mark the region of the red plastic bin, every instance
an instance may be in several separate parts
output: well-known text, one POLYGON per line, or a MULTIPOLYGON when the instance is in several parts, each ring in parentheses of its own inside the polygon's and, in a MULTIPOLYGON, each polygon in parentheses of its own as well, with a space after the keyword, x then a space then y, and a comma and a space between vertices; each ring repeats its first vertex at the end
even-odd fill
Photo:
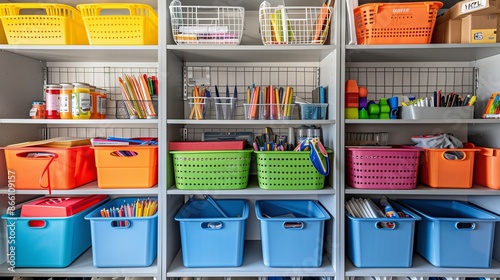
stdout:
POLYGON ((346 148, 346 179, 348 184, 355 188, 366 189, 413 189, 416 187, 419 161, 421 149, 412 148, 346 148))
POLYGON ((473 178, 473 183, 480 185, 485 186, 492 189, 500 189, 500 149, 494 148, 479 147, 480 151, 475 155, 474 167, 473 178))
POLYGON ((97 179, 97 172, 94 157, 94 152, 89 145, 83 146, 61 148, 47 147, 5 147, 5 154, 7 169, 10 175, 14 175, 12 183, 15 185, 15 189, 34 190, 57 190, 72 189, 93 181, 97 179))

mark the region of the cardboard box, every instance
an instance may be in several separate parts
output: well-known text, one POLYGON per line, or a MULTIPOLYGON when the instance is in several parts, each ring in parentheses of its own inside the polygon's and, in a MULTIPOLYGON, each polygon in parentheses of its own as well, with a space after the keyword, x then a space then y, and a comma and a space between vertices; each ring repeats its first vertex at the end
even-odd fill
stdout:
POLYGON ((499 13, 500 11, 500 0, 468 0, 459 2, 447 10, 445 14, 448 14, 450 19, 458 19, 463 18, 469 15, 485 15, 499 13))
POLYGON ((500 0, 474 0, 472 1, 462 1, 458 3, 436 19, 436 24, 432 39, 432 43, 493 43, 500 42, 500 38, 496 37, 496 32, 500 27, 500 23, 498 15, 500 12, 500 0))

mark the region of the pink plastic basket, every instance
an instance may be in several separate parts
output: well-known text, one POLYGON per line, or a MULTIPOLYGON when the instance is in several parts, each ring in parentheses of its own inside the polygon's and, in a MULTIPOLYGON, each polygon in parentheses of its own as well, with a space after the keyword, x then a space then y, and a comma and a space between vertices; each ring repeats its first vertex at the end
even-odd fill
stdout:
POLYGON ((346 148, 346 172, 347 174, 346 179, 348 184, 355 188, 366 189, 411 189, 416 188, 418 167, 421 150, 413 148, 346 148))

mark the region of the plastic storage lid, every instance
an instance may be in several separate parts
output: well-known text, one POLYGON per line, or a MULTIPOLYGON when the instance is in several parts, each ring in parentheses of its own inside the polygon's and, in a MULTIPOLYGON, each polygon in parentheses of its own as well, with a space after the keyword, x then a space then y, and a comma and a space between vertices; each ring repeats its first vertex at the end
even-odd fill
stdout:
POLYGON ((49 84, 45 85, 46 90, 48 88, 61 88, 61 85, 57 84, 49 84))

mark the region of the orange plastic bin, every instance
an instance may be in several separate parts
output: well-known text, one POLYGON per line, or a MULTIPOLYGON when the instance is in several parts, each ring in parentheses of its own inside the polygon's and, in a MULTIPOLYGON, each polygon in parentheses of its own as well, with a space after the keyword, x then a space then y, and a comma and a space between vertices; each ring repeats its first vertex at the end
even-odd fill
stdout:
POLYGON ((356 35, 358 44, 427 44, 431 42, 432 34, 439 9, 443 6, 443 2, 417 2, 395 3, 369 3, 353 8, 356 35))
POLYGON ((475 152, 479 151, 479 149, 473 148, 451 148, 447 149, 433 148, 426 148, 423 152, 423 162, 419 173, 421 182, 431 187, 440 188, 471 188, 472 184, 474 167, 474 160, 475 152), (464 157, 457 159, 450 159, 450 157, 455 154, 462 154, 464 157))
POLYGON ((480 185, 485 186, 489 188, 496 189, 500 189, 500 149, 496 148, 490 148, 480 147, 480 151, 476 155, 474 167, 474 183, 480 185))
POLYGON ((131 145, 128 146, 92 147, 95 151, 95 161, 97 169, 97 179, 99 188, 149 188, 157 184, 158 178, 158 146, 149 146, 131 145))
POLYGON ((89 146, 82 146, 62 148, 44 147, 5 147, 5 154, 7 169, 9 173, 15 175, 13 181, 16 189, 33 190, 49 189, 54 190, 72 189, 93 181, 97 178, 95 161, 94 160, 94 150, 89 146))

